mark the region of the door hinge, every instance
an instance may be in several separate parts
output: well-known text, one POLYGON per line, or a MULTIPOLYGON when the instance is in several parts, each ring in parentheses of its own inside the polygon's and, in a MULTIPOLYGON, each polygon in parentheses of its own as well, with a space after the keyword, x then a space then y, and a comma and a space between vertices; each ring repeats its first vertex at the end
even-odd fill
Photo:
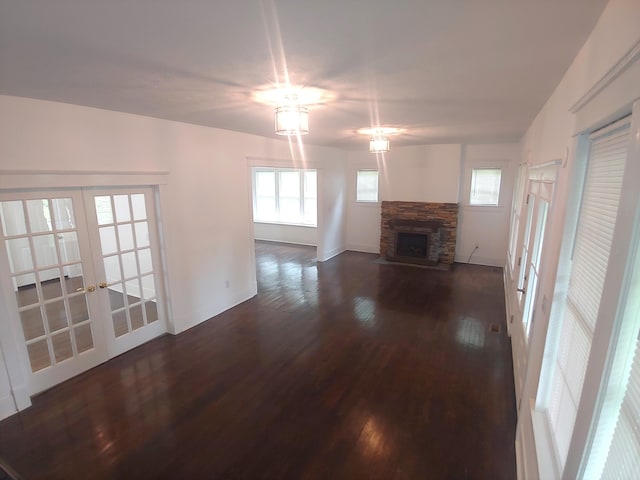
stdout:
POLYGON ((521 259, 523 258, 519 257, 517 262, 517 266, 520 266, 521 264, 521 259))
POLYGON ((526 200, 526 204, 528 205, 529 204, 529 200, 530 196, 528 193, 526 200))

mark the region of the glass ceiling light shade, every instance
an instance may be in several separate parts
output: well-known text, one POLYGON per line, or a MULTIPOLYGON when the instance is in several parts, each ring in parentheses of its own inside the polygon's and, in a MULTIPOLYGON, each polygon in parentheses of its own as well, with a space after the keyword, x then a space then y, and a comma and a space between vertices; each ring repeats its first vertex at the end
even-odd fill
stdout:
POLYGON ((297 96, 288 96, 283 103, 278 106, 275 110, 275 133, 279 135, 304 135, 309 133, 309 125, 308 108, 299 104, 297 96))
POLYGON ((369 151, 372 153, 383 153, 389 151, 389 141, 388 137, 384 136, 377 136, 371 138, 369 145, 369 151))
POLYGON ((396 135, 406 132, 405 128, 386 126, 379 126, 375 127, 367 127, 356 130, 358 134, 366 135, 370 137, 369 150, 372 153, 381 153, 388 152, 390 148, 389 135, 396 135))

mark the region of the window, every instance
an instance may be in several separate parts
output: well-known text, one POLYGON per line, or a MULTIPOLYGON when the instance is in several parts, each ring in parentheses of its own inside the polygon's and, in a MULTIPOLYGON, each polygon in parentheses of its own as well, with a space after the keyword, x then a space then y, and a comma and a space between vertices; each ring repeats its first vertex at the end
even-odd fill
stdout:
POLYGON ((509 245, 509 254, 511 270, 514 271, 516 266, 518 233, 520 225, 520 212, 524 190, 525 179, 527 172, 525 167, 522 164, 519 169, 512 205, 511 222, 511 229, 509 245))
POLYGON ((313 170, 279 169, 272 168, 253 168, 253 179, 254 221, 269 223, 282 223, 317 226, 317 172, 313 170))
POLYGON ((615 227, 625 167, 629 128, 628 123, 621 127, 593 135, 582 192, 582 197, 572 244, 565 261, 570 262, 570 271, 563 301, 555 302, 551 314, 557 308, 557 321, 549 331, 548 344, 556 345, 543 364, 540 405, 546 411, 559 471, 564 469, 575 425, 596 327, 615 227))
POLYGON ((620 328, 617 339, 612 364, 603 397, 603 402, 585 472, 585 478, 611 478, 630 479, 635 477, 640 470, 640 388, 640 253, 638 249, 640 242, 640 236, 636 234, 635 261, 629 262, 630 280, 623 294, 626 298, 622 303, 620 318, 620 328))
POLYGON ((374 170, 359 170, 357 173, 357 178, 356 201, 361 202, 378 203, 378 171, 374 170))
POLYGON ((501 182, 501 168, 472 168, 471 183, 469 205, 496 206, 499 204, 499 198, 501 182))

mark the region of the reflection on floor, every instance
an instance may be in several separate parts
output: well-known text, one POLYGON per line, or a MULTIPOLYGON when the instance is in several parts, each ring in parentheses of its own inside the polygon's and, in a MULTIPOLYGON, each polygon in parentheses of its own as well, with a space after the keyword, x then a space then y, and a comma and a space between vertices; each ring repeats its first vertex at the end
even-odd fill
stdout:
POLYGON ((259 295, 180 335, 157 338, 35 398, 33 407, 0 423, 0 454, 25 478, 85 478, 90 471, 92 478, 365 479, 512 479, 516 477, 514 443, 516 418, 510 347, 504 328, 493 334, 491 324, 505 325, 505 313, 501 270, 457 263, 450 273, 374 263, 376 255, 348 252, 316 265, 315 248, 256 243, 259 295))

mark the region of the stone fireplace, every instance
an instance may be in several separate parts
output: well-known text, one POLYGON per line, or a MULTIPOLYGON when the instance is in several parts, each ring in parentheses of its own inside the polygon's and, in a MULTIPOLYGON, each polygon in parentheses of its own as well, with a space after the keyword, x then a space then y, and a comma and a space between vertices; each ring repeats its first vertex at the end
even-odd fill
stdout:
POLYGON ((380 253, 386 260, 425 265, 453 265, 455 251, 458 205, 449 203, 402 202, 397 201, 382 201, 380 253))

